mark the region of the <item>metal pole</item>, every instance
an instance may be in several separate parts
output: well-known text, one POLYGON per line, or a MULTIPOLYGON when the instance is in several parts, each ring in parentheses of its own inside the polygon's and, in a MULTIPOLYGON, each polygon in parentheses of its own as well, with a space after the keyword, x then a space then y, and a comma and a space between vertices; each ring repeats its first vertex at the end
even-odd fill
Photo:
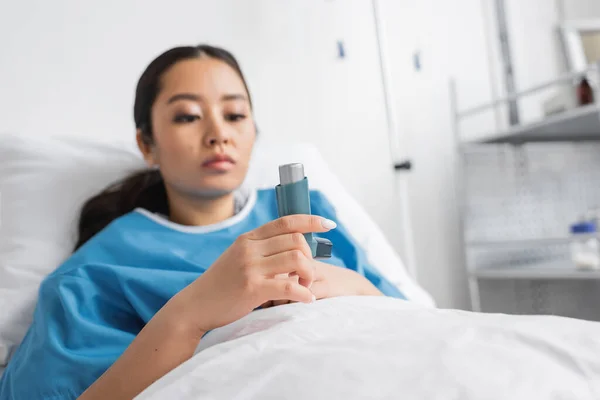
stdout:
MULTIPOLYGON (((495 24, 491 20, 494 14, 491 4, 488 0, 481 0, 481 13, 484 24, 484 32, 487 50, 486 53, 489 65, 488 72, 491 91, 493 101, 497 101, 500 96, 498 92, 498 88, 496 81, 498 74, 496 60, 494 57, 494 30, 495 24)), ((502 113, 500 109, 496 107, 494 114, 496 130, 500 130, 505 125, 505 121, 502 120, 502 113)), ((458 111, 458 106, 456 106, 456 111, 458 111)))
POLYGON ((455 168, 455 191, 458 219, 458 229, 459 241, 461 245, 461 262, 466 272, 468 283, 471 307, 472 311, 479 311, 481 310, 478 280, 468 262, 468 252, 466 247, 465 232, 465 214, 466 183, 464 161, 463 147, 461 143, 459 124, 460 113, 458 111, 458 102, 456 84, 455 79, 450 79, 449 84, 450 104, 452 123, 452 128, 454 136, 456 157, 455 168))
MULTIPOLYGON (((505 4, 505 0, 495 0, 496 8, 499 38, 500 42, 500 47, 504 69, 504 75, 506 91, 509 96, 516 92, 516 87, 514 77, 514 72, 509 41, 505 4)), ((520 119, 518 107, 516 99, 509 102, 509 121, 510 125, 517 125, 520 119)))
MULTIPOLYGON (((596 88, 594 88, 593 93, 596 104, 600 101, 600 87, 598 87, 600 84, 600 59, 596 64, 595 78, 596 80, 596 88)), ((599 120, 600 118, 600 107, 598 107, 598 111, 597 113, 599 120)))

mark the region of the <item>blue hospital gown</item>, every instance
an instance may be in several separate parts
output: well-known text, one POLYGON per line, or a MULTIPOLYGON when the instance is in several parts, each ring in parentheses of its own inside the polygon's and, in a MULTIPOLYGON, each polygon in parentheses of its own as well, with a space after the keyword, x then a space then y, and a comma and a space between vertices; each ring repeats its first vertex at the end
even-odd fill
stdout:
MULTIPOLYGON (((136 210, 115 220, 78 250, 41 284, 33 321, 22 343, 13 356, 0 381, 0 400, 17 399, 75 399, 88 387, 120 356, 143 327, 168 300, 202 274, 233 242, 239 235, 256 228, 278 217, 274 189, 255 192, 242 211, 232 218, 222 223, 205 227, 187 227, 171 223, 144 210, 136 210)), ((402 294, 368 263, 364 253, 341 224, 336 229, 321 235, 334 243, 332 257, 326 262, 354 270, 364 276, 386 295, 404 299, 402 294)), ((311 196, 311 208, 313 213, 336 221, 335 211, 322 194, 312 191, 311 196)))

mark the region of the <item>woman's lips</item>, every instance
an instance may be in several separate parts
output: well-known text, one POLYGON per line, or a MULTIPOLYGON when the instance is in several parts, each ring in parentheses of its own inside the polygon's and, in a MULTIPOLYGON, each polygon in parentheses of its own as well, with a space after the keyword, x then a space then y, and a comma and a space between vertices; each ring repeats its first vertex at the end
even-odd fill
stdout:
POLYGON ((228 161, 212 161, 203 164, 203 167, 210 170, 227 172, 232 169, 234 165, 232 162, 228 161))
POLYGON ((218 172, 225 172, 229 171, 234 168, 235 163, 231 157, 223 155, 224 156, 218 155, 220 156, 213 157, 206 161, 202 164, 203 168, 213 171, 218 172))

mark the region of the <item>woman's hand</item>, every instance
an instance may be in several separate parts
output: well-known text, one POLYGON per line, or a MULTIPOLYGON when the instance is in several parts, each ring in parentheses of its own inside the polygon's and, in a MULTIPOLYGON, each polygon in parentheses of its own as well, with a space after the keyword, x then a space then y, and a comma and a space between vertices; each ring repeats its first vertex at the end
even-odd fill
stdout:
MULTIPOLYGON (((310 287, 311 291, 316 298, 319 299, 343 296, 354 296, 358 295, 373 296, 379 296, 383 295, 373 284, 364 277, 352 270, 336 266, 313 260, 315 267, 314 281, 310 287)), ((293 302, 288 300, 276 300, 267 302, 263 305, 265 308, 287 304, 293 302)), ((294 279, 292 277, 287 279, 294 279)))
POLYGON ((317 216, 301 215, 294 215, 281 218, 240 236, 215 262, 205 273, 169 301, 177 303, 178 307, 172 307, 180 317, 192 322, 192 329, 201 337, 205 332, 238 320, 266 302, 275 300, 311 303, 315 298, 309 288, 315 279, 315 262, 312 257, 311 250, 302 234, 309 232, 325 232, 335 227, 335 223, 317 216), (281 279, 281 275, 298 276, 290 279, 281 279))
POLYGON ((360 274, 352 270, 328 264, 321 262, 315 261, 316 265, 315 276, 313 283, 310 288, 315 297, 319 299, 343 296, 368 295, 372 296, 379 295, 383 295, 373 284, 360 274))

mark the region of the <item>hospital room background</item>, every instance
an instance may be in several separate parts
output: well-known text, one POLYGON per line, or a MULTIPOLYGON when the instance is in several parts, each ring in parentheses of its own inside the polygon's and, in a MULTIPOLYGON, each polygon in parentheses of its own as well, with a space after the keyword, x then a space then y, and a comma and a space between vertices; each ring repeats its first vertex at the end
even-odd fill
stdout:
MULTIPOLYGON (((86 141, 134 149, 134 128, 130 113, 136 79, 149 61, 164 49, 180 44, 210 43, 229 49, 239 58, 253 95, 261 145, 288 149, 301 144, 315 150, 339 182, 376 225, 411 276, 441 308, 524 314, 555 314, 600 320, 600 253, 594 222, 600 214, 600 147, 593 141, 600 138, 600 110, 596 103, 600 52, 600 2, 593 0, 373 0, 240 0, 108 1, 2 1, 0 8, 0 129, 4 138, 0 146, 34 146, 37 153, 53 152, 57 137, 84 147, 67 151, 78 163, 97 156, 86 141)), ((12 222, 44 217, 4 196, 1 201, 0 242, 7 249, 12 222)), ((8 185, 11 173, 19 169, 19 160, 2 170, 0 182, 8 185)), ((42 200, 56 183, 30 188, 42 200)), ((308 178, 318 180, 318 169, 308 178)))
MULTIPOLYGON (((170 47, 205 43, 225 48, 237 57, 248 83, 258 134, 245 186, 272 190, 279 181, 278 165, 302 162, 311 188, 321 191, 334 207, 339 222, 363 250, 370 264, 409 301, 377 296, 344 296, 260 309, 202 336, 193 356, 151 385, 137 387, 141 399, 181 398, 289 398, 600 399, 600 235, 600 0, 122 0, 84 1, 0 0, 0 397, 39 388, 27 382, 27 369, 45 374, 44 368, 18 351, 34 316, 40 283, 73 253, 78 215, 85 200, 132 170, 146 167, 137 148, 132 111, 137 80, 151 60, 170 47)), ((89 374, 99 352, 94 343, 76 372, 68 362, 53 371, 63 377, 89 374)), ((89 387, 93 379, 69 390, 72 395, 89 387)), ((39 343, 52 343, 38 326, 39 343)), ((85 316, 89 304, 74 307, 85 316)), ((49 390, 63 390, 51 382, 49 390)))

